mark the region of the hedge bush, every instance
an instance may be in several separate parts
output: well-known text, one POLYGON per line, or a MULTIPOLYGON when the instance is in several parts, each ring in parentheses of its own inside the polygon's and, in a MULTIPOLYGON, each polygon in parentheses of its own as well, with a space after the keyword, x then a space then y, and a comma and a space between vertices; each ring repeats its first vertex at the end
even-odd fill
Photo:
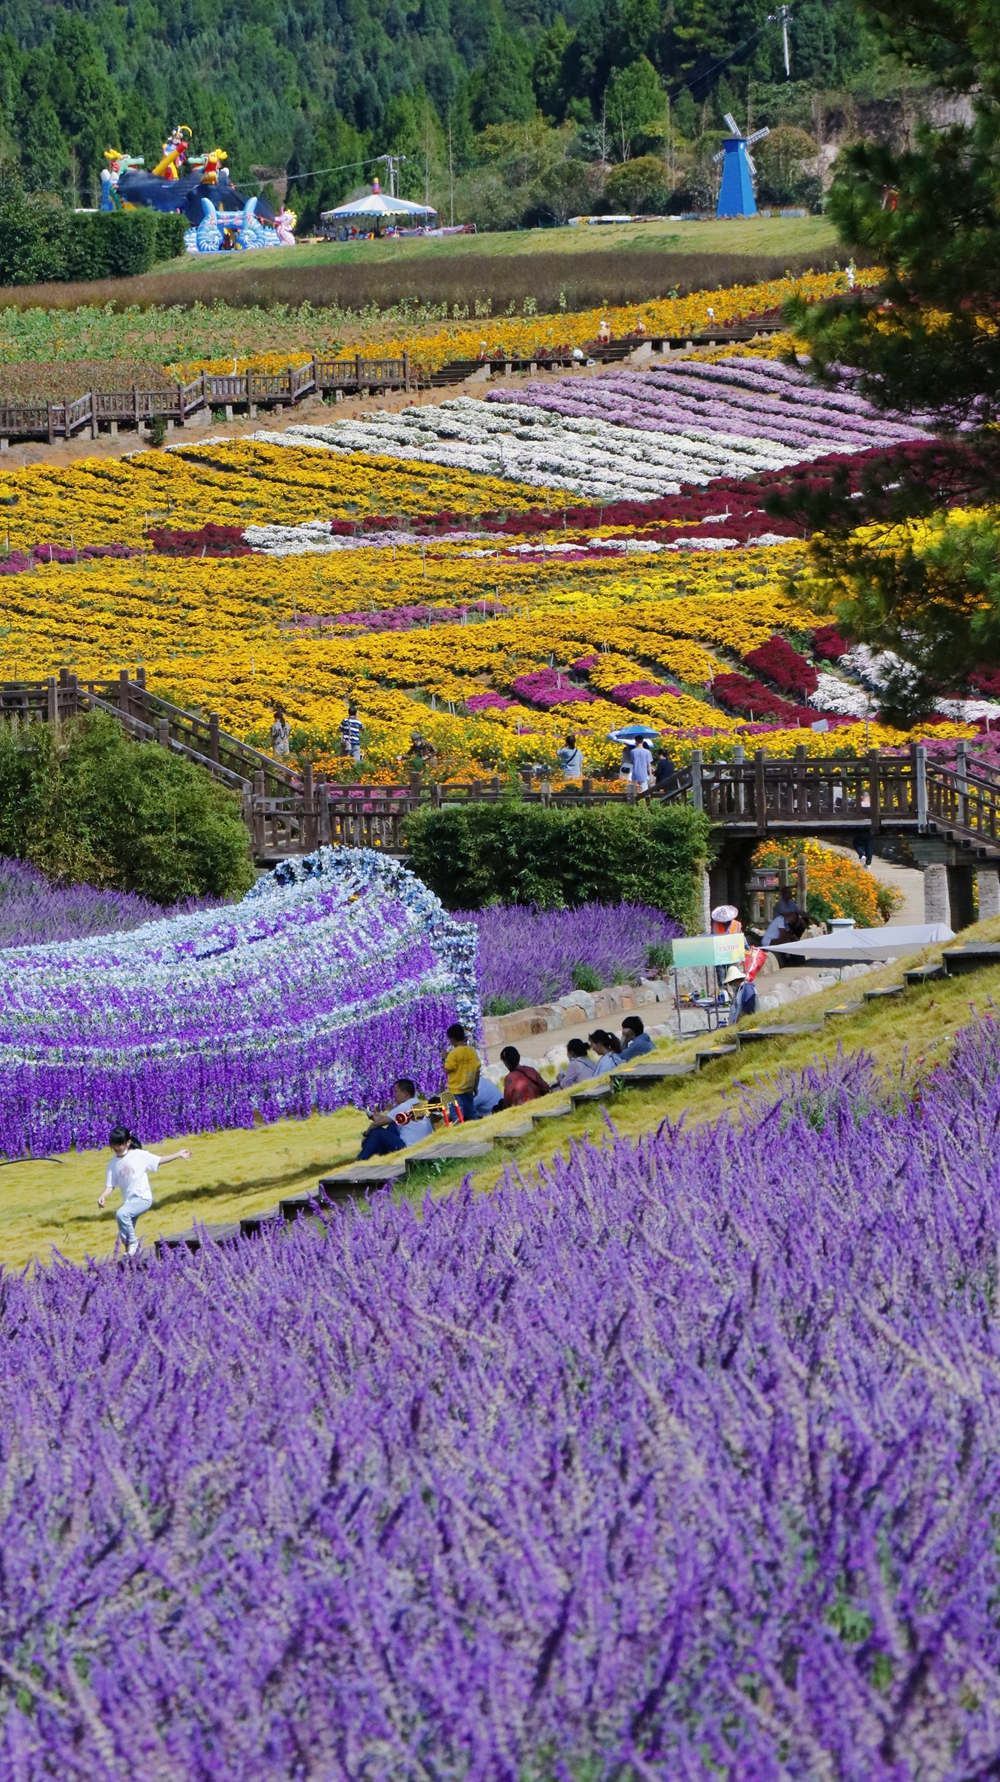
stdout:
POLYGON ((131 743, 115 719, 94 713, 57 728, 48 724, 0 725, 0 854, 30 861, 52 878, 134 892, 166 905, 195 895, 238 896, 253 884, 247 833, 236 798, 196 765, 153 744, 131 743))
POLYGON ((183 253, 186 218, 147 209, 111 212, 73 212, 25 195, 15 175, 0 170, 0 284, 8 286, 38 282, 70 282, 134 276, 148 272, 155 264, 183 253))
POLYGON ((544 908, 570 907, 590 901, 609 905, 632 900, 664 910, 690 930, 696 926, 695 874, 709 853, 709 823, 703 813, 678 805, 566 808, 543 808, 512 797, 493 804, 452 805, 414 813, 405 824, 409 866, 452 908, 481 908, 492 902, 536 904, 544 908))

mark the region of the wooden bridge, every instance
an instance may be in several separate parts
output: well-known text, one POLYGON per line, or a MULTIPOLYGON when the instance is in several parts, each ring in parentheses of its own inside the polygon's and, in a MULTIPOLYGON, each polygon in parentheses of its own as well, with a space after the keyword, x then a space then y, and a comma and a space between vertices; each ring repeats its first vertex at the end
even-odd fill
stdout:
MULTIPOLYGON (((374 847, 397 855, 404 851, 403 823, 417 808, 497 801, 515 791, 525 802, 569 808, 638 803, 636 787, 584 779, 577 785, 555 789, 550 782, 525 770, 516 788, 497 777, 445 785, 427 783, 419 773, 392 786, 336 783, 307 764, 302 772, 222 731, 219 715, 187 712, 148 689, 142 667, 133 679, 125 669, 113 681, 83 681, 66 668, 46 680, 0 685, 0 720, 57 722, 94 709, 114 716, 135 740, 155 743, 196 763, 240 797, 255 857, 263 863, 308 852, 321 844, 374 847)), ((706 762, 698 750, 661 797, 703 810, 712 822, 721 872, 735 869, 745 878, 751 853, 768 835, 850 841, 858 831, 870 831, 875 849, 887 838, 904 838, 918 858, 945 858, 951 866, 1000 860, 1000 774, 968 759, 968 743, 959 741, 953 770, 931 762, 922 746, 912 746, 907 754, 811 759, 801 747, 792 758, 776 758, 759 749, 748 760, 738 746, 731 762, 706 762)))

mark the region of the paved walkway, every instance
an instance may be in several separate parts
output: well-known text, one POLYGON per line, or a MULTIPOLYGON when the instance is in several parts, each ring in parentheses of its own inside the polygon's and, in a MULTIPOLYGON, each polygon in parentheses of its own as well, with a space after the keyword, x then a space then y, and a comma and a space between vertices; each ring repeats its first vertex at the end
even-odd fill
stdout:
POLYGON ((924 884, 923 873, 917 869, 900 867, 875 855, 871 869, 872 874, 880 883, 890 885, 902 893, 904 901, 902 905, 890 919, 890 925, 916 925, 924 923, 924 884))

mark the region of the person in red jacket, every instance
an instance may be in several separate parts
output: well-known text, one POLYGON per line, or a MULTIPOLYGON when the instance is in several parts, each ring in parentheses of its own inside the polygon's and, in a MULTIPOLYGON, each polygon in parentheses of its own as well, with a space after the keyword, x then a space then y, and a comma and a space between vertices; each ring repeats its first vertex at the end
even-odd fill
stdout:
POLYGON ((506 1066, 507 1074, 504 1081, 503 1106, 508 1107, 523 1104, 547 1094, 549 1087, 534 1067, 521 1064, 520 1055, 516 1048, 508 1045, 500 1054, 501 1062, 506 1066))

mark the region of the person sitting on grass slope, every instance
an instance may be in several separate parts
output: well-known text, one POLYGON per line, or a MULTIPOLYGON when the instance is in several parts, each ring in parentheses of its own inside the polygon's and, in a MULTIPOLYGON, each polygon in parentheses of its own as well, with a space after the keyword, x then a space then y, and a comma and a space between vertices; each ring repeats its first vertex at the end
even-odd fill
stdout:
POLYGON ((598 1058, 594 1073, 595 1077, 605 1074, 619 1066, 622 1062, 618 1047, 618 1042, 614 1035, 604 1030, 595 1030, 589 1036, 589 1042, 598 1058))
POLYGON ((643 1021, 636 1015, 628 1015, 622 1021, 622 1042, 621 1061, 625 1063, 654 1050, 654 1043, 645 1031, 643 1021))
POLYGON ((518 1050, 512 1046, 506 1046, 499 1055, 507 1071, 504 1083, 503 1103, 505 1107, 520 1105, 541 1097, 549 1092, 549 1087, 534 1066, 522 1063, 518 1050))
POLYGON ((366 1161, 375 1156, 387 1155, 412 1145, 431 1135, 433 1127, 429 1116, 415 1117, 414 1111, 420 1099, 412 1079, 400 1078, 393 1083, 393 1107, 389 1110, 377 1110, 370 1114, 370 1124, 364 1136, 359 1154, 359 1161, 366 1161))
POLYGON ((588 1042, 578 1038, 571 1038, 567 1043, 567 1064, 559 1071, 556 1081, 558 1088, 568 1088, 588 1079, 594 1074, 595 1064, 588 1056, 590 1048, 588 1042))
POLYGON ((153 1198, 148 1177, 162 1166, 177 1160, 190 1160, 191 1154, 189 1148, 164 1156, 144 1150, 139 1139, 124 1125, 115 1125, 109 1136, 109 1142, 114 1153, 114 1161, 108 1165, 105 1188, 97 1203, 102 1211, 108 1194, 117 1187, 122 1195, 122 1204, 115 1214, 119 1235, 129 1257, 135 1256, 141 1246, 135 1230, 135 1221, 152 1208, 153 1198))

